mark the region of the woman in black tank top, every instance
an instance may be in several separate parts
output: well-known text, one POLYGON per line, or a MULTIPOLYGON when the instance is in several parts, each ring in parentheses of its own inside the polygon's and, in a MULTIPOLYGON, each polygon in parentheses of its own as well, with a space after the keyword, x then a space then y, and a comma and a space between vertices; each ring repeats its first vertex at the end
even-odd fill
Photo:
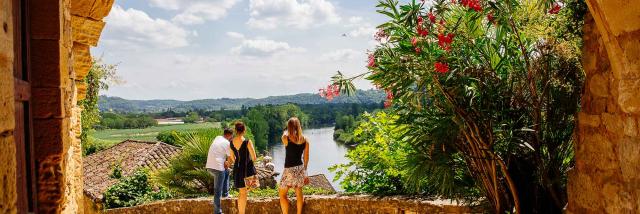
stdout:
POLYGON ((241 122, 237 122, 235 125, 236 134, 232 140, 230 147, 229 155, 234 163, 233 171, 234 183, 235 188, 238 188, 239 195, 237 200, 238 206, 238 213, 244 214, 246 209, 248 192, 244 182, 245 177, 256 175, 254 164, 256 160, 256 154, 252 142, 244 137, 245 131, 245 125, 241 122))
POLYGON ((295 188, 296 195, 297 199, 296 203, 297 207, 297 213, 300 214, 304 203, 304 199, 302 191, 303 186, 308 183, 308 178, 306 173, 309 157, 309 143, 306 138, 302 135, 302 129, 301 124, 298 118, 292 117, 287 124, 287 133, 283 134, 282 141, 285 146, 286 151, 285 164, 285 168, 282 174, 282 178, 279 185, 279 192, 281 208, 284 214, 288 214, 289 204, 287 196, 288 190, 291 188, 295 188))

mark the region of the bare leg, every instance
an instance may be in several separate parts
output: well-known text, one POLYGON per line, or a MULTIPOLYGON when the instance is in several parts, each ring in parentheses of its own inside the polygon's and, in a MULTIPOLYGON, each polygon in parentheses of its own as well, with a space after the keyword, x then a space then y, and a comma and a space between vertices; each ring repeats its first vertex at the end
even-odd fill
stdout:
POLYGON ((288 196, 287 195, 289 188, 287 187, 281 187, 283 188, 279 188, 279 193, 281 209, 283 214, 288 214, 289 204, 288 196))
POLYGON ((304 202, 304 198, 303 194, 302 187, 297 187, 299 188, 295 188, 296 196, 297 202, 296 200, 297 210, 297 214, 301 214, 302 212, 304 202))
POLYGON ((240 188, 239 191, 238 204, 238 208, 239 214, 245 214, 246 207, 247 203, 247 189, 245 188, 240 188))

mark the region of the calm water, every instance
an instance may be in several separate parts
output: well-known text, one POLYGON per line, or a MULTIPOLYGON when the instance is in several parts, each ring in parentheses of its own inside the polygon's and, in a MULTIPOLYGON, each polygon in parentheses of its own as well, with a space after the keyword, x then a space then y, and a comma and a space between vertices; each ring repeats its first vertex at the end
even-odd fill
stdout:
MULTIPOLYGON (((311 129, 303 131, 304 137, 305 135, 310 143, 310 154, 308 168, 308 175, 324 174, 337 190, 341 190, 339 183, 339 181, 333 181, 335 174, 329 171, 328 168, 333 165, 341 163, 347 163, 348 159, 344 157, 348 150, 348 148, 337 143, 333 139, 334 127, 327 128, 311 129)), ((283 143, 278 143, 271 146, 271 156, 273 157, 273 161, 275 165, 276 172, 282 173, 284 167, 285 153, 285 149, 283 143)), ((276 178, 279 182, 280 177, 276 178)))

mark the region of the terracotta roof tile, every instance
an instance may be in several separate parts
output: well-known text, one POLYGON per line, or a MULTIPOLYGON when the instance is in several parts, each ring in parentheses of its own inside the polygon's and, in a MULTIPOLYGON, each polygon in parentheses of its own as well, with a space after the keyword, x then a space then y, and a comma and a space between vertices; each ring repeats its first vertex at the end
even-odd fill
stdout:
POLYGON ((95 201, 102 201, 103 194, 107 188, 114 184, 117 180, 110 177, 113 171, 113 167, 118 164, 121 165, 123 176, 128 176, 140 168, 148 168, 152 170, 157 170, 166 167, 171 159, 181 151, 181 148, 160 142, 144 142, 140 141, 126 140, 109 148, 94 154, 88 156, 83 159, 84 193, 95 201), (157 155, 159 154, 167 154, 165 155, 157 155))
POLYGON ((309 176, 309 183, 307 186, 314 188, 317 188, 326 190, 332 193, 335 193, 336 191, 331 184, 324 174, 319 174, 315 175, 309 176))

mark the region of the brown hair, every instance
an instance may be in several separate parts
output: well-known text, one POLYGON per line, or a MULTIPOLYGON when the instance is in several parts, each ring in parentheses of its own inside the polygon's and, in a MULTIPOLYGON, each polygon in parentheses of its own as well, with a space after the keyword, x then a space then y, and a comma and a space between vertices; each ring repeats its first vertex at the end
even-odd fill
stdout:
POLYGON ((243 122, 239 121, 235 123, 235 130, 237 135, 242 134, 244 134, 245 130, 245 126, 243 122))
POLYGON ((302 143, 301 141, 303 140, 302 131, 302 126, 300 121, 297 117, 293 117, 289 119, 287 123, 287 129, 288 135, 290 139, 295 141, 298 143, 302 143))

